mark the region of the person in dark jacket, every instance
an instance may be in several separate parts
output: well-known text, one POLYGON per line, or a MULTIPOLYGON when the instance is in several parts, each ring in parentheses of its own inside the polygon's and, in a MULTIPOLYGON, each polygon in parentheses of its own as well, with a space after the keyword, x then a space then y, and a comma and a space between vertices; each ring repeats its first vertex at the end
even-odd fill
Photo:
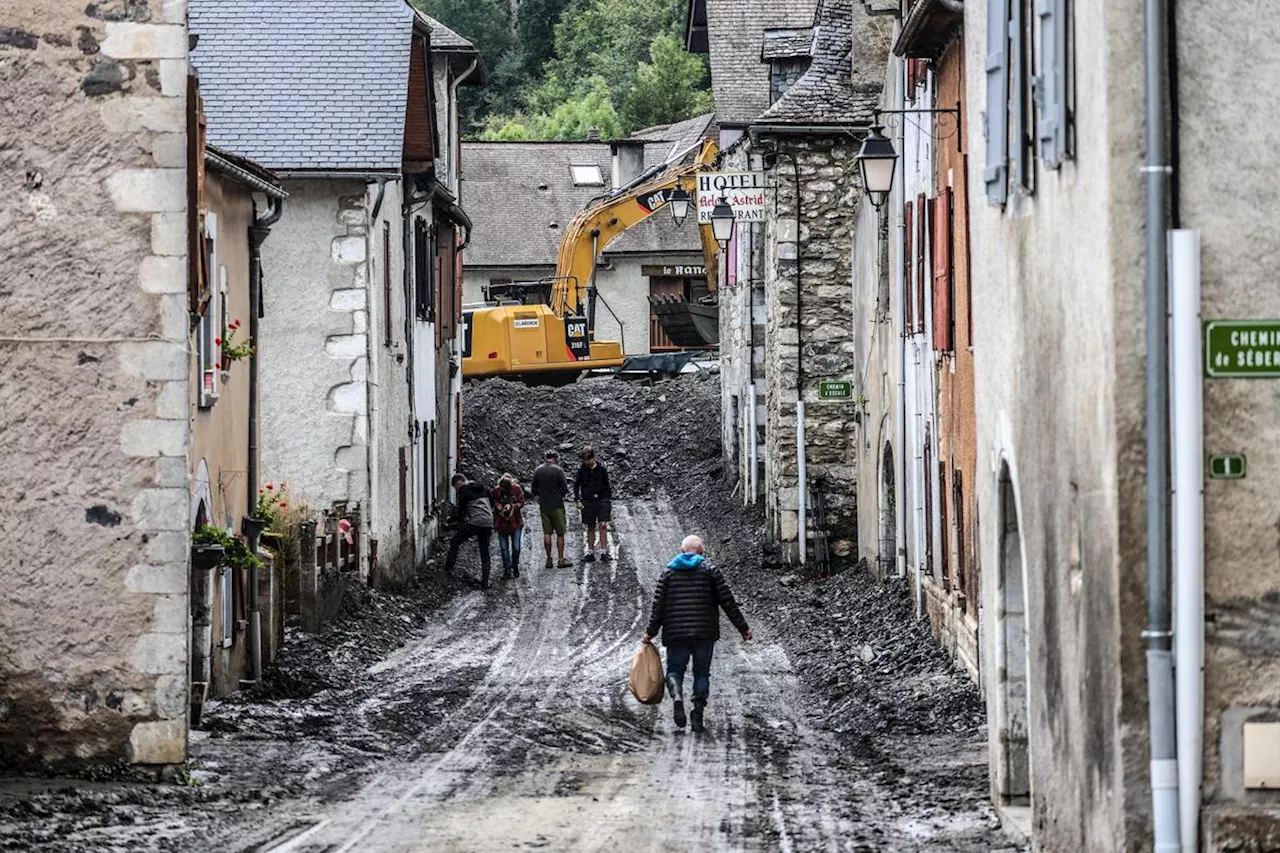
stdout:
POLYGON ((474 537, 478 544, 482 566, 481 589, 488 589, 490 573, 490 547, 494 524, 494 514, 489 491, 483 484, 470 480, 459 472, 452 477, 451 484, 457 493, 456 506, 456 518, 458 526, 450 544, 445 566, 446 574, 453 571, 460 546, 468 539, 474 537))
POLYGON ((597 461, 593 447, 585 446, 581 452, 582 464, 575 478, 574 485, 575 500, 579 509, 586 532, 586 552, 584 560, 589 563, 596 559, 595 539, 598 526, 601 560, 608 561, 613 559, 609 549, 608 526, 611 519, 611 488, 607 470, 597 461))
POLYGON ((680 554, 671 560, 657 584, 653 598, 650 620, 643 641, 650 644, 660 629, 667 656, 667 686, 674 703, 674 722, 681 729, 686 723, 683 695, 683 675, 691 659, 693 671, 693 709, 690 715, 693 731, 703 731, 703 716, 709 693, 709 677, 715 642, 720 638, 719 609, 723 611, 745 640, 751 640, 751 631, 723 575, 705 560, 702 539, 692 535, 684 538, 680 554))

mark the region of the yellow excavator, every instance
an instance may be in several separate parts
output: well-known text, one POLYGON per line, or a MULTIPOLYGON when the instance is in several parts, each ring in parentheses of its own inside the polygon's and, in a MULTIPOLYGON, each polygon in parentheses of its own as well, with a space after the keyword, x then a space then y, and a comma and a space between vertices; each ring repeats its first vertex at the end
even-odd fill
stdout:
MULTIPOLYGON (((498 376, 569 380, 586 370, 622 367, 625 358, 620 341, 595 341, 596 266, 599 255, 624 232, 668 206, 679 188, 688 204, 696 198, 696 174, 713 168, 719 152, 714 141, 704 140, 661 166, 652 168, 578 213, 566 230, 560 246, 555 277, 537 281, 491 286, 487 298, 500 300, 498 305, 464 311, 463 375, 467 378, 498 376)), ((689 338, 695 326, 708 327, 707 318, 682 316, 701 309, 705 315, 715 310, 682 302, 653 306, 674 342, 689 338)), ((710 224, 699 226, 708 283, 715 290, 717 246, 710 224)))

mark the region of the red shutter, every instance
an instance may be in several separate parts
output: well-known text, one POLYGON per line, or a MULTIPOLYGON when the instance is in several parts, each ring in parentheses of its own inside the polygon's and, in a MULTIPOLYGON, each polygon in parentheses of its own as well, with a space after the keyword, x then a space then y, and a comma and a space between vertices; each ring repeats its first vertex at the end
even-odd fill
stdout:
POLYGON ((914 290, 913 273, 914 261, 912 249, 914 224, 913 217, 913 202, 907 201, 904 208, 904 221, 903 270, 904 279, 902 291, 903 297, 903 312, 902 327, 904 334, 909 334, 914 322, 912 306, 914 299, 914 290))
POLYGON ((951 249, 950 216, 951 190, 947 187, 934 201, 933 234, 932 254, 933 258, 933 338, 935 351, 947 352, 952 350, 954 337, 952 324, 951 249))
POLYGON ((916 206, 917 215, 916 234, 916 244, 918 248, 916 255, 915 291, 916 309, 916 333, 924 333, 926 325, 926 306, 925 291, 927 279, 925 266, 926 260, 926 250, 928 234, 928 215, 929 209, 926 204, 926 196, 922 193, 918 195, 916 206))

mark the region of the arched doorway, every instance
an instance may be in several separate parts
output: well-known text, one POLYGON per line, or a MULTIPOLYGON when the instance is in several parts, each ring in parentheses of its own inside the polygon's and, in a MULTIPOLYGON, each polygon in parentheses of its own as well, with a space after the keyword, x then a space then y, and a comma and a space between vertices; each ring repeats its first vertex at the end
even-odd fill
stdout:
POLYGON ((999 485, 1000 503, 998 604, 996 636, 997 677, 996 706, 997 752, 993 764, 996 793, 1003 805, 1014 807, 1030 805, 1031 786, 1028 731, 1028 698, 1025 577, 1021 531, 1014 486, 1007 464, 1002 464, 999 485))
POLYGON ((883 449, 881 471, 881 487, 879 501, 879 565, 881 578, 888 577, 896 571, 896 541, 897 535, 894 454, 890 443, 886 442, 883 449))

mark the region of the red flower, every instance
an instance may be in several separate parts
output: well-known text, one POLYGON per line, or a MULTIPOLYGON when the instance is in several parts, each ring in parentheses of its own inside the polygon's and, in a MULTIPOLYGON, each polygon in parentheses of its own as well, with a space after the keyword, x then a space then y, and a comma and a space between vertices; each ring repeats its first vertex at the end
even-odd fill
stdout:
POLYGON ((215 337, 215 344, 220 346, 223 342, 221 337, 215 337))
POLYGON ((237 317, 231 324, 233 329, 238 329, 241 324, 241 320, 237 317))
POLYGON ((267 490, 274 490, 274 486, 273 485, 269 483, 266 487, 267 490))
POLYGON ((258 491, 259 494, 263 494, 265 490, 260 488, 258 491))
POLYGON ((282 482, 280 485, 280 489, 283 491, 287 488, 286 484, 282 482))
POLYGON ((287 502, 286 502, 281 501, 279 505, 281 509, 282 508, 287 508, 287 502))

